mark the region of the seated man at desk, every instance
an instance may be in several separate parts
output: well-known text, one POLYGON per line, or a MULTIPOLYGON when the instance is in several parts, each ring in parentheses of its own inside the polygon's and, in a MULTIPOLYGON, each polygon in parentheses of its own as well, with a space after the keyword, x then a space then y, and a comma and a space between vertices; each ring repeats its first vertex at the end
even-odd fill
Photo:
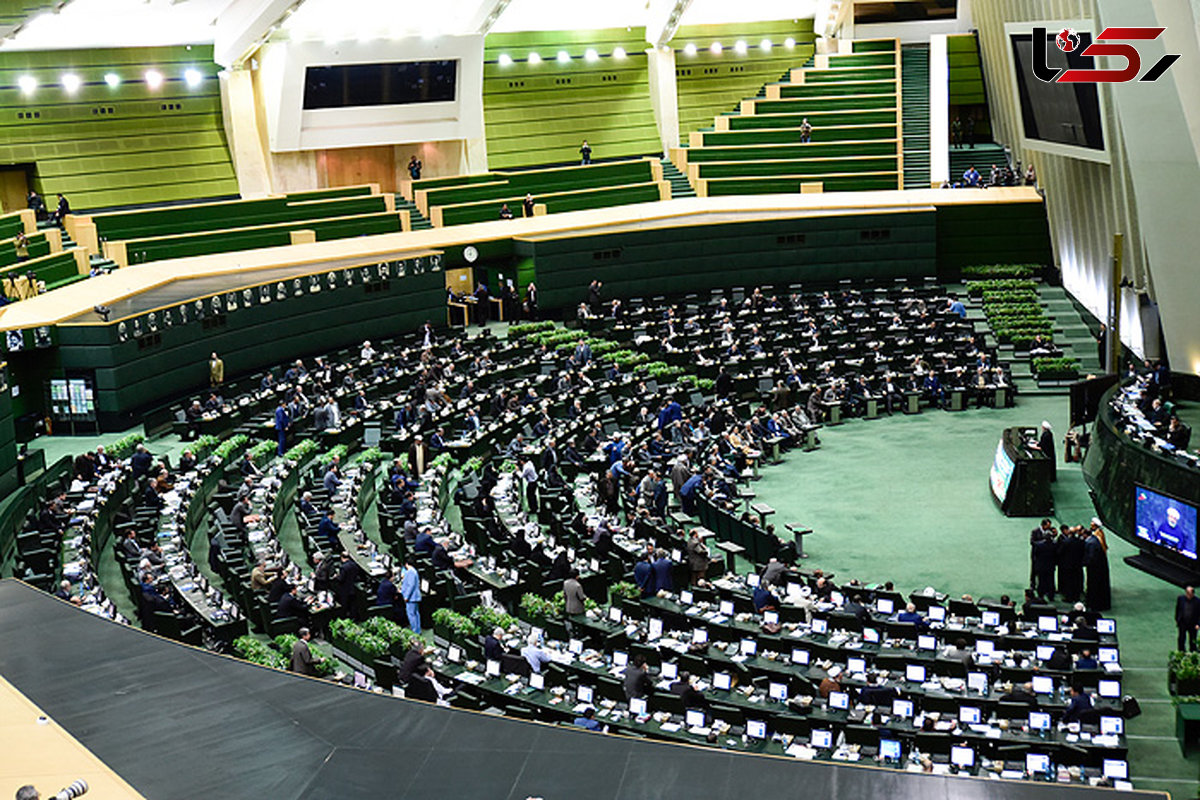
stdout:
POLYGON ((147 572, 142 575, 140 587, 143 605, 148 612, 160 611, 167 612, 172 612, 173 608, 170 601, 160 593, 151 574, 147 572))
POLYGON ((897 621, 903 623, 911 623, 916 624, 919 628, 924 626, 925 622, 922 616, 918 613, 914 604, 909 601, 904 610, 897 615, 897 621))
POLYGON ((753 595, 753 603, 756 611, 762 613, 769 610, 772 611, 778 610, 780 603, 779 599, 771 592, 771 584, 763 579, 755 589, 753 595))
POLYGON ((276 618, 281 619, 293 617, 299 620, 302 625, 308 626, 310 623, 309 606, 297 596, 298 587, 292 584, 279 599, 276 611, 276 618))
POLYGON ((595 718, 595 708, 589 706, 582 711, 579 716, 574 719, 573 725, 590 731, 599 732, 603 732, 603 726, 595 718))
POLYGON ((483 646, 485 657, 489 660, 499 661, 507 652, 503 644, 504 629, 496 627, 483 639, 483 646))
POLYGON ((446 546, 451 541, 448 539, 443 539, 442 541, 436 542, 431 553, 431 561, 435 570, 443 570, 460 569, 468 567, 474 562, 470 559, 455 559, 450 555, 446 546))
POLYGON ((521 655, 529 664, 532 671, 540 674, 545 666, 552 662, 549 654, 539 646, 539 635, 535 632, 531 632, 528 637, 526 646, 521 651, 521 655))
POLYGON ((266 592, 274 581, 278 578, 278 570, 274 569, 268 569, 265 561, 260 559, 251 572, 250 580, 253 591, 258 592, 266 592))
POLYGON ((1070 689, 1070 699, 1062 717, 1064 723, 1076 722, 1080 721, 1085 712, 1090 711, 1093 707, 1091 697, 1077 685, 1072 685, 1070 689))
POLYGON ((321 516, 320 513, 312 501, 312 492, 306 491, 302 496, 299 505, 299 510, 309 524, 317 520, 321 516))
POLYGON ((671 692, 679 696, 683 701, 685 708, 692 709, 703 709, 708 707, 708 702, 701 691, 696 688, 688 671, 679 671, 677 680, 670 687, 671 692))

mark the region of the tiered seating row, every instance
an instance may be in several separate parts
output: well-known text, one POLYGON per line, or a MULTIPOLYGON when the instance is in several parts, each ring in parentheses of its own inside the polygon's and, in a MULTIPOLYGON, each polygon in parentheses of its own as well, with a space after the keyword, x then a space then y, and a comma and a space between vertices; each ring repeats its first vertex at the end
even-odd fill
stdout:
POLYGON ((525 215, 522 202, 527 194, 534 195, 535 214, 552 213, 651 201, 670 198, 670 184, 663 180, 661 164, 651 158, 617 162, 516 172, 495 172, 478 175, 401 182, 401 193, 437 226, 494 220, 499 218, 501 205, 507 204, 514 217, 525 215))
POLYGON ((814 66, 792 69, 786 82, 766 84, 761 97, 743 100, 737 112, 716 118, 714 131, 698 131, 689 135, 689 146, 671 150, 671 159, 683 171, 701 196, 755 193, 890 189, 898 188, 902 167, 899 122, 899 49, 894 39, 854 43, 850 52, 816 55, 814 66), (813 129, 813 142, 803 143, 801 127, 806 119, 813 129))

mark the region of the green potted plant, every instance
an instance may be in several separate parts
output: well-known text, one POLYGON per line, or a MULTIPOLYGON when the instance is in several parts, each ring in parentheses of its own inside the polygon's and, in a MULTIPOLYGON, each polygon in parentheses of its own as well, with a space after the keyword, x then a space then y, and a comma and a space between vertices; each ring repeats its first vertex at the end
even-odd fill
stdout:
POLYGON ((1172 695, 1200 695, 1200 653, 1176 651, 1170 655, 1168 665, 1169 690, 1172 695))
POLYGON ((468 617, 446 608, 439 608, 432 613, 435 634, 446 640, 461 643, 478 636, 480 632, 479 625, 468 617))

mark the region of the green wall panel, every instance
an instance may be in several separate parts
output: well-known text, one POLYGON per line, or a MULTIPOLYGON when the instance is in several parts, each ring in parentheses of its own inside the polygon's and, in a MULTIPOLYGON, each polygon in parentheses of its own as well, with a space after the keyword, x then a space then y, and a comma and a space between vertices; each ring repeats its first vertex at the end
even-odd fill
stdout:
POLYGON ((239 191, 223 133, 217 75, 219 67, 213 62, 211 44, 167 47, 0 52, 0 164, 27 165, 32 185, 53 208, 52 194, 63 191, 77 211, 115 206, 236 195, 239 191), (63 73, 77 74, 83 83, 74 94, 68 94, 60 84, 63 73), (143 77, 148 70, 157 70, 165 79, 158 89, 150 89, 143 77), (27 95, 18 88, 18 79, 27 74, 39 83, 35 91, 27 95), (187 69, 198 70, 204 78, 198 87, 188 87, 183 76, 187 69), (115 88, 104 81, 108 72, 121 80, 115 88))

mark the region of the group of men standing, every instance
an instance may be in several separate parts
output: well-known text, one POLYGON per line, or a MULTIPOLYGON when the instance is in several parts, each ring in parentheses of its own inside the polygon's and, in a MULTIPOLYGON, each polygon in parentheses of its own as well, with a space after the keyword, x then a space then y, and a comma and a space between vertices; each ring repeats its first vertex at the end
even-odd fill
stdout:
POLYGON ((1111 591, 1104 533, 1098 519, 1093 519, 1090 528, 1062 525, 1057 531, 1049 519, 1043 519, 1039 527, 1030 532, 1031 564, 1030 585, 1036 595, 1049 602, 1058 594, 1065 602, 1074 603, 1083 598, 1091 611, 1098 612, 1111 608, 1111 591))

